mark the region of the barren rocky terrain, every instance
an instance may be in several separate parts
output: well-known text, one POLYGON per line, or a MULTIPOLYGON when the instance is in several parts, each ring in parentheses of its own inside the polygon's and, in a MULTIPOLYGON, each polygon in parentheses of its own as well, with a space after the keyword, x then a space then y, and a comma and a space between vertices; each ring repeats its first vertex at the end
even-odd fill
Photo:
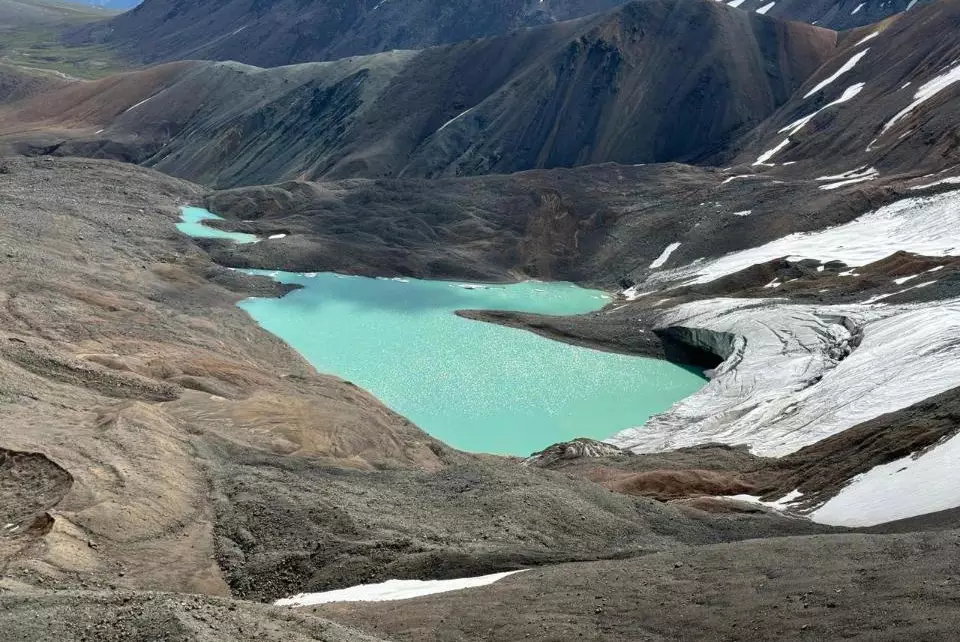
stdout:
POLYGON ((182 3, 169 10, 150 0, 138 10, 75 36, 151 47, 153 59, 183 58, 186 34, 159 34, 163 48, 136 35, 156 18, 202 30, 206 15, 220 30, 197 51, 266 63, 310 60, 274 69, 220 61, 178 61, 86 82, 5 65, 0 74, 0 210, 0 629, 15 640, 790 640, 951 640, 956 638, 960 540, 954 460, 960 432, 960 217, 956 107, 959 83, 958 0, 864 9, 833 2, 742 9, 709 0, 504 4, 500 13, 466 2, 461 16, 406 2, 310 4, 282 25, 255 3, 182 3), (524 459, 459 452, 431 437, 356 385, 320 372, 235 305, 246 296, 284 296, 290 287, 234 269, 247 268, 504 282, 533 278, 576 281, 615 294, 604 310, 572 317, 462 310, 459 315, 598 349, 655 357, 707 370, 705 387, 640 426, 599 441, 562 442, 524 459), (458 579, 520 570, 492 585, 397 602, 340 603, 302 608, 268 606, 276 599, 392 580, 458 579), (225 218, 214 225, 265 239, 251 244, 186 238, 175 227, 182 205, 202 205, 225 218), (884 21, 845 33, 761 15, 767 13, 860 27, 859 11, 884 21), (317 62, 318 58, 406 44, 444 46, 317 62), (324 38, 300 32, 304 20, 333 15, 324 38), (424 29, 382 31, 390 18, 404 12, 424 29))
MULTIPOLYGON (((770 465, 735 449, 712 448, 674 454, 573 459, 554 472, 504 458, 467 455, 449 450, 347 383, 315 374, 296 354, 252 324, 233 304, 246 293, 280 294, 276 285, 219 268, 196 243, 174 230, 175 204, 198 200, 202 189, 146 170, 110 162, 45 158, 5 161, 3 221, 4 375, 4 452, 0 504, 7 527, 2 538, 5 626, 25 641, 58 630, 64 639, 170 639, 364 639, 317 618, 326 616, 392 639, 562 638, 581 633, 589 639, 669 639, 686 626, 693 636, 753 639, 779 629, 788 640, 828 629, 863 636, 880 626, 942 640, 950 621, 929 616, 956 570, 943 562, 943 546, 953 546, 956 533, 789 538, 735 543, 739 540, 837 531, 752 506, 687 499, 693 495, 774 492, 793 485, 790 474, 817 481, 809 466, 827 466, 841 480, 870 465, 844 472, 828 463, 832 452, 850 464, 854 437, 770 465), (296 615, 243 603, 148 593, 157 590, 262 599, 392 578, 442 578, 538 567, 487 589, 393 605, 334 606, 296 615), (812 556, 832 570, 811 575, 797 565, 812 556), (456 600, 482 604, 476 620, 456 600), (747 611, 731 618, 731 603, 747 611), (62 627, 67 616, 82 626, 62 627)), ((904 453, 940 436, 919 410, 921 433, 903 428, 902 416, 887 420, 908 435, 904 453)), ((896 447, 876 447, 876 458, 896 456, 896 447)), ((945 402, 928 407, 945 413, 945 402)))
MULTIPOLYGON (((754 537, 830 531, 835 529, 752 509, 718 514, 670 506, 646 497, 611 492, 591 481, 521 465, 514 459, 461 454, 438 443, 349 383, 316 374, 297 354, 258 328, 234 304, 240 296, 283 293, 277 285, 217 267, 196 243, 175 231, 176 204, 198 200, 200 188, 140 168, 103 161, 42 158, 4 160, 2 221, 4 329, 2 350, 4 450, 0 504, 4 517, 2 586, 15 613, 39 608, 49 618, 66 608, 121 637, 129 603, 101 592, 158 590, 269 599, 304 590, 321 590, 394 577, 452 577, 568 561, 616 558, 754 537)), ((140 618, 165 618, 186 608, 179 597, 134 597, 140 618)), ((177 635, 200 636, 189 623, 177 635)), ((24 640, 37 632, 27 626, 24 640)))
POLYGON ((756 540, 734 545, 717 545, 626 560, 553 566, 509 577, 489 587, 399 602, 334 604, 314 608, 315 612, 397 640, 626 640, 658 641, 687 639, 741 641, 766 640, 953 640, 957 619, 958 530, 894 535, 842 535, 756 540))

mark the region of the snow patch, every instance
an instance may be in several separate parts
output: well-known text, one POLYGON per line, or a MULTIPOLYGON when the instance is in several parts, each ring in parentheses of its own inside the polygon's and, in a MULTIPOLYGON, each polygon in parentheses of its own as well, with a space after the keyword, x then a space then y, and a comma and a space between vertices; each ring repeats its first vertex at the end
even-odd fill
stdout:
POLYGON ((761 154, 753 165, 764 165, 775 155, 791 143, 791 139, 788 137, 772 149, 761 154))
POLYGON ((756 174, 746 174, 742 175, 736 175, 728 178, 721 182, 721 186, 727 184, 735 180, 749 178, 759 176, 756 174))
POLYGON ((890 293, 878 295, 870 298, 861 302, 865 305, 869 305, 875 303, 899 293, 898 291, 894 293, 890 293))
POLYGON ((124 114, 129 112, 146 103, 158 94, 155 94, 137 103, 126 109, 123 113, 124 114))
POLYGON ((882 128, 881 135, 887 131, 906 116, 912 112, 922 104, 960 80, 960 64, 954 67, 923 84, 914 95, 914 99, 912 103, 892 117, 882 128))
MULTIPOLYGON (((825 185, 820 186, 820 190, 832 190, 858 183, 873 180, 879 177, 879 172, 874 168, 872 167, 857 174, 851 175, 845 179, 825 185)), ((821 181, 826 179, 817 179, 821 181)))
POLYGON ((960 189, 930 197, 914 197, 901 200, 864 215, 848 223, 811 233, 794 233, 760 246, 728 254, 712 261, 685 266, 663 273, 668 278, 681 278, 695 276, 695 283, 704 283, 741 270, 756 264, 791 255, 824 261, 839 260, 850 266, 861 266, 886 257, 900 250, 928 256, 944 256, 960 252, 960 189))
POLYGON ((628 301, 634 301, 653 292, 651 291, 641 291, 638 286, 633 286, 626 289, 620 294, 628 301))
POLYGON ((919 276, 921 276, 918 274, 893 279, 893 282, 898 285, 902 285, 902 284, 919 276))
POLYGON ((472 111, 473 107, 471 107, 449 120, 440 127, 437 131, 438 132, 442 131, 451 124, 467 114, 472 111))
POLYGON ((867 42, 880 35, 880 31, 875 31, 862 39, 855 44, 854 47, 858 47, 863 44, 867 42))
POLYGON ((775 1, 767 4, 757 9, 755 13, 761 14, 765 14, 771 9, 775 6, 776 2, 775 1))
POLYGON ((851 13, 851 15, 857 14, 865 5, 867 3, 859 3, 854 9, 851 13))
POLYGON ((523 571, 510 571, 476 577, 447 580, 390 580, 380 583, 354 586, 349 588, 316 593, 300 594, 273 602, 277 606, 286 606, 299 607, 336 602, 354 602, 403 600, 428 595, 489 585, 506 577, 523 571))
POLYGON ((960 506, 960 436, 954 436, 924 453, 910 455, 898 460, 877 466, 855 478, 835 496, 809 515, 813 521, 826 524, 852 527, 869 526, 953 508, 960 506))
POLYGON ((796 489, 779 499, 772 501, 763 501, 760 497, 746 494, 744 494, 722 497, 725 499, 735 500, 764 506, 781 512, 789 509, 789 505, 793 503, 803 496, 803 493, 796 489))
POLYGON ((681 244, 680 242, 674 242, 667 246, 663 251, 650 265, 650 269, 654 269, 662 267, 666 262, 670 256, 681 244))
POLYGON ((819 83, 812 89, 804 95, 804 99, 809 98, 825 87, 831 84, 841 76, 852 70, 857 63, 871 50, 867 48, 862 51, 854 55, 835 72, 830 76, 819 83))
POLYGON ((752 210, 742 210, 744 211, 740 211, 732 213, 733 216, 749 216, 752 212, 752 210))
POLYGON ((960 177, 949 177, 930 183, 911 187, 910 190, 922 190, 932 188, 940 185, 949 184, 960 184, 960 177))
POLYGON ((819 189, 828 191, 837 189, 862 182, 873 180, 878 176, 875 175, 838 182, 821 186, 819 189))
POLYGON ((863 177, 877 172, 874 168, 865 165, 840 174, 828 176, 817 177, 815 180, 820 181, 835 181, 863 177))
POLYGON ((836 105, 847 102, 855 97, 861 92, 865 85, 864 83, 858 83, 849 87, 843 92, 839 98, 825 105, 816 111, 793 122, 778 131, 778 133, 783 133, 794 134, 801 129, 820 113, 825 110, 836 105))
POLYGON ((284 233, 278 233, 280 234, 275 234, 268 236, 268 239, 271 240, 280 239, 284 238, 288 235, 284 233))

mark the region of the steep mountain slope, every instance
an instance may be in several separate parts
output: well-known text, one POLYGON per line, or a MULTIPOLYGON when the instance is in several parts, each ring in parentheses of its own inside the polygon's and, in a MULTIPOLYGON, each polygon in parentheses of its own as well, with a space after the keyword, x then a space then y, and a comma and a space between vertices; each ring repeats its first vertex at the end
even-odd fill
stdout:
POLYGON ((780 106, 834 50, 834 32, 741 12, 708 0, 642 0, 595 17, 453 46, 265 70, 231 63, 180 63, 89 84, 78 84, 0 113, 2 136, 16 151, 105 156, 133 160, 171 174, 222 187, 297 178, 472 175, 605 162, 636 163, 699 160, 715 156, 780 106))
POLYGON ((603 11, 623 4, 625 0, 280 0, 265 3, 252 0, 192 0, 171 6, 163 0, 147 0, 137 8, 102 25, 74 34, 71 39, 102 41, 138 60, 153 62, 186 59, 232 60, 260 66, 278 66, 294 63, 327 60, 399 49, 417 49, 506 33, 519 28, 553 23, 603 11))
POLYGON ((739 160, 745 164, 771 164, 793 162, 796 172, 813 173, 825 180, 831 176, 865 184, 887 174, 910 171, 919 174, 942 171, 960 162, 960 134, 956 117, 960 92, 960 1, 944 0, 921 6, 886 23, 852 34, 843 41, 844 49, 806 82, 794 97, 749 137, 749 141, 739 160))
MULTIPOLYGON (((170 7, 161 0, 147 0, 135 10, 97 26, 74 32, 68 38, 76 42, 102 42, 124 53, 127 57, 146 62, 186 59, 234 60, 260 66, 278 66, 292 63, 335 59, 396 49, 418 49, 504 33, 516 29, 567 20, 599 12, 624 4, 628 0, 459 0, 452 2, 409 0, 318 0, 260 3, 250 0, 193 0, 170 7)), ((799 21, 835 30, 845 30, 876 23, 930 0, 719 0, 729 6, 786 20, 799 21)))

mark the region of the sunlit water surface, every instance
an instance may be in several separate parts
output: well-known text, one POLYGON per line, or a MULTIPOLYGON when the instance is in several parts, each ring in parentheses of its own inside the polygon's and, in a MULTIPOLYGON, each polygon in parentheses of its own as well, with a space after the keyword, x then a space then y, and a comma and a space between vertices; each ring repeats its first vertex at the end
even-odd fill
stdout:
MULTIPOLYGON (((658 360, 603 352, 556 342, 522 330, 464 319, 453 314, 458 309, 499 309, 557 315, 581 314, 597 310, 610 301, 606 294, 565 283, 526 282, 499 286, 409 279, 376 279, 327 273, 303 274, 262 270, 247 271, 303 287, 280 298, 250 298, 239 303, 263 328, 277 335, 307 358, 321 372, 337 375, 365 389, 434 436, 455 447, 468 451, 523 455, 575 437, 605 438, 620 430, 638 425, 706 384, 699 371, 658 360)), ((183 208, 183 221, 177 227, 187 235, 250 242, 258 239, 253 235, 218 231, 201 223, 216 216, 201 208, 183 208)))
POLYGON ((635 426, 705 385, 700 372, 663 361, 602 352, 549 340, 528 332, 461 318, 453 313, 459 309, 501 309, 561 315, 583 313, 599 309, 609 300, 603 293, 563 283, 531 282, 480 287, 441 281, 375 279, 323 273, 312 275, 267 271, 252 271, 304 287, 279 299, 249 299, 239 304, 266 329, 285 340, 307 358, 319 371, 338 375, 371 392, 431 434, 453 446, 470 451, 525 455, 554 443, 580 436, 604 438, 622 429, 635 426))

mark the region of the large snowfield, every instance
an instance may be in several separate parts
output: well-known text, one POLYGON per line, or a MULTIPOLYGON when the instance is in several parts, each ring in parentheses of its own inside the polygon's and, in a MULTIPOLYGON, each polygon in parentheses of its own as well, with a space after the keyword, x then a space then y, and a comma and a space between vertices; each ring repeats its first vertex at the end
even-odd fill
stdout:
POLYGON ((727 255, 711 261, 706 261, 676 269, 677 276, 691 275, 697 283, 705 283, 760 263, 783 257, 812 258, 823 261, 840 260, 851 266, 861 266, 884 258, 900 250, 931 256, 943 256, 960 251, 960 191, 951 191, 937 196, 904 199, 862 216, 847 224, 828 228, 817 232, 792 234, 763 245, 727 255))
POLYGON ((960 436, 955 436, 923 453, 913 455, 876 467, 857 477, 837 495, 810 514, 811 519, 821 523, 853 527, 868 526, 954 508, 960 505, 960 436))
MULTIPOLYGON (((801 305, 771 300, 764 306, 755 299, 720 298, 686 303, 663 313, 656 324, 703 329, 735 336, 734 350, 705 388, 639 427, 620 432, 607 441, 636 452, 655 452, 713 442, 748 445, 758 455, 780 457, 884 414, 897 411, 960 385, 960 300, 889 306, 878 296, 871 302, 843 305, 801 305), (862 340, 853 351, 845 349, 853 328, 862 332, 862 340)), ((902 250, 930 256, 955 255, 960 249, 960 190, 929 197, 907 198, 862 216, 849 223, 812 233, 793 234, 752 249, 653 273, 650 281, 635 288, 639 292, 665 280, 705 283, 762 262, 784 257, 843 261, 854 269, 902 250)), ((960 506, 960 436, 920 454, 879 466, 852 480, 847 488, 812 513, 814 521, 845 526, 867 526, 960 506)), ((938 269, 893 281, 905 289, 931 286, 940 277, 938 269)))

